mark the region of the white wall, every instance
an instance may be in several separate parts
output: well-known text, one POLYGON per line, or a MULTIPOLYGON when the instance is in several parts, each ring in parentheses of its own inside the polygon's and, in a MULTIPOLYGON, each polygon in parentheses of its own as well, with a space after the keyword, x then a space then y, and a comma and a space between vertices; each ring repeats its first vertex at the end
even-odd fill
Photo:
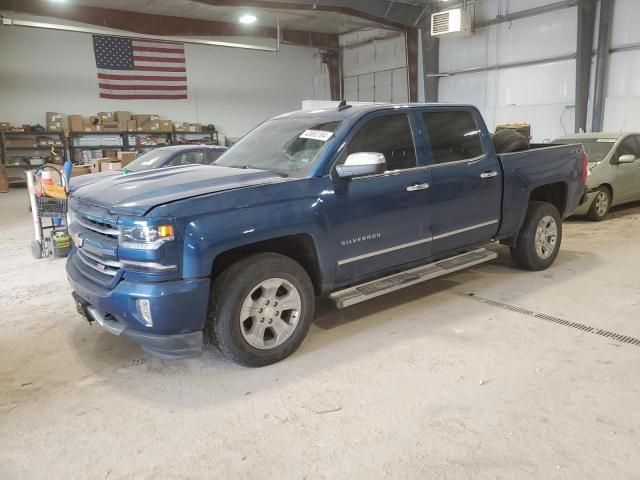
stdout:
MULTIPOLYGON (((635 50, 612 53, 609 57, 609 61, 603 129, 607 131, 640 131, 640 50, 635 50)), ((640 43, 640 35, 638 5, 638 0, 615 0, 611 44, 613 48, 640 43)))
MULTIPOLYGON (((444 102, 471 103, 480 108, 491 130, 498 124, 511 123, 531 123, 534 141, 545 141, 573 131, 574 125, 575 81, 575 59, 523 67, 499 69, 440 78, 439 99, 444 102)), ((474 36, 440 40, 440 72, 446 73, 477 67, 485 67, 576 54, 577 7, 566 9, 500 24, 477 30, 474 36)), ((487 0, 476 4, 476 18, 478 22, 525 9, 532 8, 553 2, 549 0, 487 0)))
POLYGON ((340 44, 343 49, 343 58, 344 96, 347 100, 370 102, 408 102, 408 96, 405 37, 401 34, 377 29, 368 29, 347 34, 340 36, 340 44))
POLYGON ((185 45, 186 55, 189 99, 183 100, 146 100, 124 101, 102 99, 98 98, 98 87, 91 35, 51 31, 20 27, 1 27, 0 35, 0 120, 16 123, 44 123, 44 111, 56 111, 65 114, 89 115, 99 111, 128 110, 137 113, 158 113, 161 117, 177 121, 196 121, 206 124, 213 123, 224 135, 235 137, 242 135, 263 120, 284 112, 299 109, 302 99, 328 99, 328 89, 313 87, 319 69, 314 60, 314 48, 283 46, 280 53, 261 52, 217 47, 185 45))

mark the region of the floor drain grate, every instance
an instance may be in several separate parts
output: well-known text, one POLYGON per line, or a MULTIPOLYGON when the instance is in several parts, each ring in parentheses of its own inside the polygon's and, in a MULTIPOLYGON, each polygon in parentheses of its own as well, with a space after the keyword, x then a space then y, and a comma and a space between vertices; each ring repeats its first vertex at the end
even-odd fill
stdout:
POLYGON ((472 293, 463 295, 463 296, 488 305, 503 309, 551 322, 564 326, 573 328, 586 332, 612 339, 622 343, 626 343, 640 347, 640 339, 625 335, 589 326, 578 322, 574 322, 554 316, 546 314, 533 312, 533 311, 492 300, 483 298, 472 293))

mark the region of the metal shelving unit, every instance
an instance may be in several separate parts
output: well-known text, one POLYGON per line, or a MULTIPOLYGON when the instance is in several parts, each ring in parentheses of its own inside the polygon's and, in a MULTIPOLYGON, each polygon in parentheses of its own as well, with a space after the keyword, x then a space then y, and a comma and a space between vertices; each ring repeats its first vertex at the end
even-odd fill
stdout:
MULTIPOLYGON (((60 164, 64 162, 65 158, 69 157, 74 161, 73 151, 84 150, 124 150, 147 151, 152 149, 170 145, 205 144, 218 144, 218 132, 206 131, 197 132, 173 130, 169 132, 152 131, 82 132, 69 132, 67 137, 61 132, 46 131, 42 132, 20 132, 0 131, 0 142, 1 162, 7 167, 10 182, 24 181, 24 171, 40 165, 31 165, 28 160, 14 164, 7 160, 13 157, 23 157, 36 156, 37 152, 50 152, 52 146, 54 147, 60 164), (33 147, 12 147, 6 145, 6 141, 15 138, 25 138, 34 137, 34 142, 38 136, 54 137, 59 144, 33 147), (78 144, 78 138, 87 136, 120 136, 122 145, 107 145, 101 144, 84 146, 78 144), (130 137, 150 137, 148 136, 165 137, 166 143, 149 144, 132 142, 130 137), (27 155, 28 152, 33 152, 33 155, 27 155), (22 155, 17 154, 22 151, 22 155)), ((49 157, 43 153, 43 157, 49 157)))
POLYGON ((9 183, 18 182, 26 182, 24 171, 40 166, 40 164, 34 165, 30 164, 29 157, 36 157, 38 152, 46 152, 50 155, 45 154, 40 156, 47 158, 51 157, 50 152, 53 147, 58 163, 63 163, 67 150, 66 140, 62 132, 55 131, 29 132, 14 132, 13 131, 0 131, 0 139, 1 163, 6 166, 8 174, 9 183), (7 141, 24 139, 28 139, 32 137, 35 144, 37 141, 37 137, 47 137, 58 144, 47 145, 27 146, 13 146, 7 145, 7 141), (14 162, 11 159, 17 157, 24 157, 20 162, 14 162), (28 155, 27 152, 32 152, 32 155, 28 155))

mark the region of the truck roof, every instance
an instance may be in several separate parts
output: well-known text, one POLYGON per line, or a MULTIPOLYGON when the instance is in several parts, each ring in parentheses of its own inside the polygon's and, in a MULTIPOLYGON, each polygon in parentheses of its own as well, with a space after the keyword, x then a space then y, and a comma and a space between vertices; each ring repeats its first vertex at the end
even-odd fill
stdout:
POLYGON ((393 104, 376 104, 361 106, 352 106, 340 110, 336 107, 314 109, 308 110, 299 110, 286 113, 279 115, 274 119, 291 118, 314 117, 326 117, 327 119, 342 120, 356 116, 363 115, 370 112, 385 110, 406 110, 408 109, 441 106, 469 109, 467 108, 477 108, 468 104, 430 103, 405 103, 393 104))

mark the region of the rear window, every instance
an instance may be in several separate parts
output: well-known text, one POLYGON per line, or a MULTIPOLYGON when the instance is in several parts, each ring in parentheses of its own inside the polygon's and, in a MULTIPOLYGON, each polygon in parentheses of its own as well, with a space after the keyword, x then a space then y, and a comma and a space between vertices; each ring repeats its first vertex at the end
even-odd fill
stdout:
POLYGON ((480 139, 480 131, 476 124, 471 112, 461 111, 438 111, 436 112, 423 112, 423 118, 432 151, 433 163, 438 164, 447 163, 479 157, 484 153, 480 139))
POLYGON ((603 160, 610 152, 614 146, 617 140, 609 138, 588 139, 580 138, 566 138, 552 142, 559 144, 582 144, 587 154, 589 163, 597 163, 603 160))

